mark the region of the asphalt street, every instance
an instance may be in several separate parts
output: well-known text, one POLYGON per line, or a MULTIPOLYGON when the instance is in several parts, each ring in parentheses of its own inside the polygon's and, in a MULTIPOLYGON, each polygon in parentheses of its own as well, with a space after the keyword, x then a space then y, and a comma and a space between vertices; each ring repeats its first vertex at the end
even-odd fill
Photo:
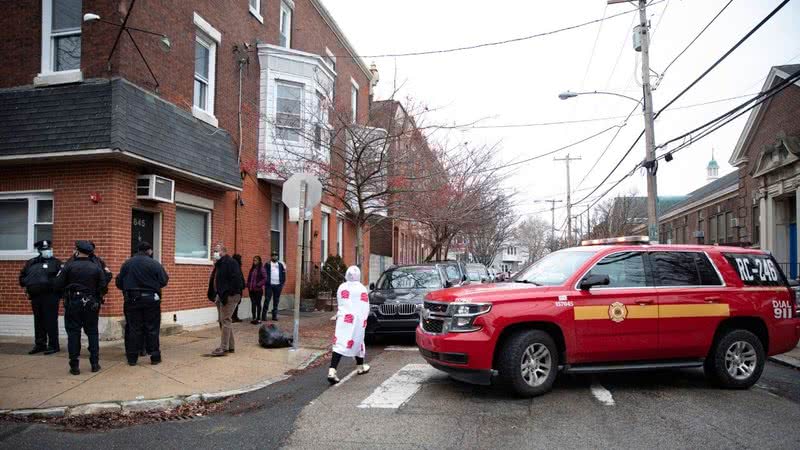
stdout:
MULTIPOLYGON (((161 423, 93 433, 65 432, 49 425, 0 422, 0 447, 20 449, 155 448, 183 449, 228 448, 382 448, 653 448, 800 448, 800 371, 769 362, 758 386, 746 391, 724 391, 708 385, 701 371, 693 370, 610 375, 561 377, 552 393, 535 399, 518 399, 492 387, 478 387, 456 382, 428 367, 408 341, 375 345, 368 351, 373 370, 367 375, 350 377, 337 387, 329 387, 324 378, 327 367, 314 368, 267 388, 238 398, 223 412, 186 421, 161 423)), ((350 360, 340 366, 340 378, 349 375, 354 368, 350 360)))

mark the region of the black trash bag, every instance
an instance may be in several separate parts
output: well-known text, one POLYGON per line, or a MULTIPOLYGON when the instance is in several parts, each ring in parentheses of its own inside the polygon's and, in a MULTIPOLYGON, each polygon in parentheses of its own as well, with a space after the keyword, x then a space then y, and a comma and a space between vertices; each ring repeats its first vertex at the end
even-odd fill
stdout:
POLYGON ((284 334, 275 324, 263 324, 259 330, 259 344, 265 348, 282 348, 291 346, 293 339, 284 334))

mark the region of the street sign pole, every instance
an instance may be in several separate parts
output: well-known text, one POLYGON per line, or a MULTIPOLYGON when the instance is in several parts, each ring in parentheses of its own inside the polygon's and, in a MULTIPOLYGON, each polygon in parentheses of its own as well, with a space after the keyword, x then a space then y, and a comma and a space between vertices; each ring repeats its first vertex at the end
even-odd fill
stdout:
POLYGON ((303 180, 300 184, 299 211, 298 222, 295 279, 294 310, 293 351, 299 350, 299 331, 301 292, 301 288, 303 248, 304 244, 303 240, 305 219, 305 211, 307 191, 307 182, 303 180))

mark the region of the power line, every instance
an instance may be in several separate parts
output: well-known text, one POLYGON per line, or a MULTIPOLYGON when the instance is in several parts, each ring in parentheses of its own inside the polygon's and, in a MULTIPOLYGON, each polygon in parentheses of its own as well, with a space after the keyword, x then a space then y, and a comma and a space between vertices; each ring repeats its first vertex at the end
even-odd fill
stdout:
POLYGON ((671 62, 662 71, 661 76, 662 78, 671 66, 690 48, 715 21, 728 7, 734 0, 729 0, 715 16, 703 27, 700 31, 688 44, 679 54, 675 56, 671 62))
MULTIPOLYGON (((473 129, 482 129, 523 128, 549 126, 585 123, 623 119, 627 120, 631 117, 636 116, 641 116, 641 113, 627 116, 612 116, 593 118, 558 121, 514 124, 480 125, 472 125, 454 128, 466 130, 473 129)), ((757 95, 759 93, 751 93, 699 103, 680 106, 671 108, 671 111, 686 109, 709 105, 757 95)))
POLYGON ((638 109, 639 105, 637 104, 631 111, 628 115, 623 123, 623 126, 619 127, 612 138, 601 153, 596 159, 591 168, 587 172, 578 184, 579 188, 582 184, 596 167, 597 165, 607 152, 616 139, 619 135, 622 129, 627 123, 633 113, 638 109))
POLYGON ((690 142, 682 144, 677 148, 667 152, 659 157, 659 159, 665 158, 667 154, 672 154, 694 144, 698 141, 726 125, 742 115, 750 111, 781 92, 792 84, 800 79, 800 70, 798 70, 780 83, 762 94, 758 97, 743 103, 735 108, 690 131, 669 140, 659 146, 659 148, 664 147, 670 143, 683 139, 705 128, 713 127, 702 131, 699 137, 690 138, 690 142), (748 108, 744 107, 753 102, 748 108))
POLYGON ((655 114, 654 119, 658 117, 661 113, 670 106, 698 83, 740 46, 787 4, 791 0, 783 0, 779 5, 755 26, 732 47, 691 83, 655 114))
MULTIPOLYGON (((706 76, 749 38, 791 0, 783 0, 778 6, 763 19, 725 53, 719 58, 697 78, 672 99, 654 115, 653 120, 657 118, 668 108, 706 76)), ((602 186, 613 174, 627 157, 645 133, 643 129, 636 139, 607 176, 603 180, 600 185, 602 186)), ((597 188, 588 194, 581 202, 595 193, 597 188)))
MULTIPOLYGON (((638 6, 636 9, 589 21, 549 31, 503 40, 445 49, 398 53, 390 53, 370 55, 361 55, 357 56, 349 55, 337 55, 337 57, 350 58, 389 58, 451 53, 502 45, 519 42, 552 35, 580 28, 614 18, 626 15, 638 11, 638 6)), ((668 0, 659 0, 650 4, 652 5, 662 3, 668 0)))

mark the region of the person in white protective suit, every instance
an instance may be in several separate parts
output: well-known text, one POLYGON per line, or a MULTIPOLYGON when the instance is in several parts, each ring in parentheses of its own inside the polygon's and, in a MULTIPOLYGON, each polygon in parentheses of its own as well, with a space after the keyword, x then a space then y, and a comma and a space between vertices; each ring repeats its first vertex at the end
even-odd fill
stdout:
POLYGON ((357 371, 358 375, 369 373, 370 367, 364 363, 365 351, 364 338, 369 312, 369 301, 367 288, 360 283, 361 273, 359 268, 355 266, 350 266, 345 275, 346 281, 339 286, 337 293, 337 301, 338 305, 337 320, 333 345, 333 352, 327 380, 332 384, 338 383, 337 368, 342 356, 354 357, 358 366, 357 371))

